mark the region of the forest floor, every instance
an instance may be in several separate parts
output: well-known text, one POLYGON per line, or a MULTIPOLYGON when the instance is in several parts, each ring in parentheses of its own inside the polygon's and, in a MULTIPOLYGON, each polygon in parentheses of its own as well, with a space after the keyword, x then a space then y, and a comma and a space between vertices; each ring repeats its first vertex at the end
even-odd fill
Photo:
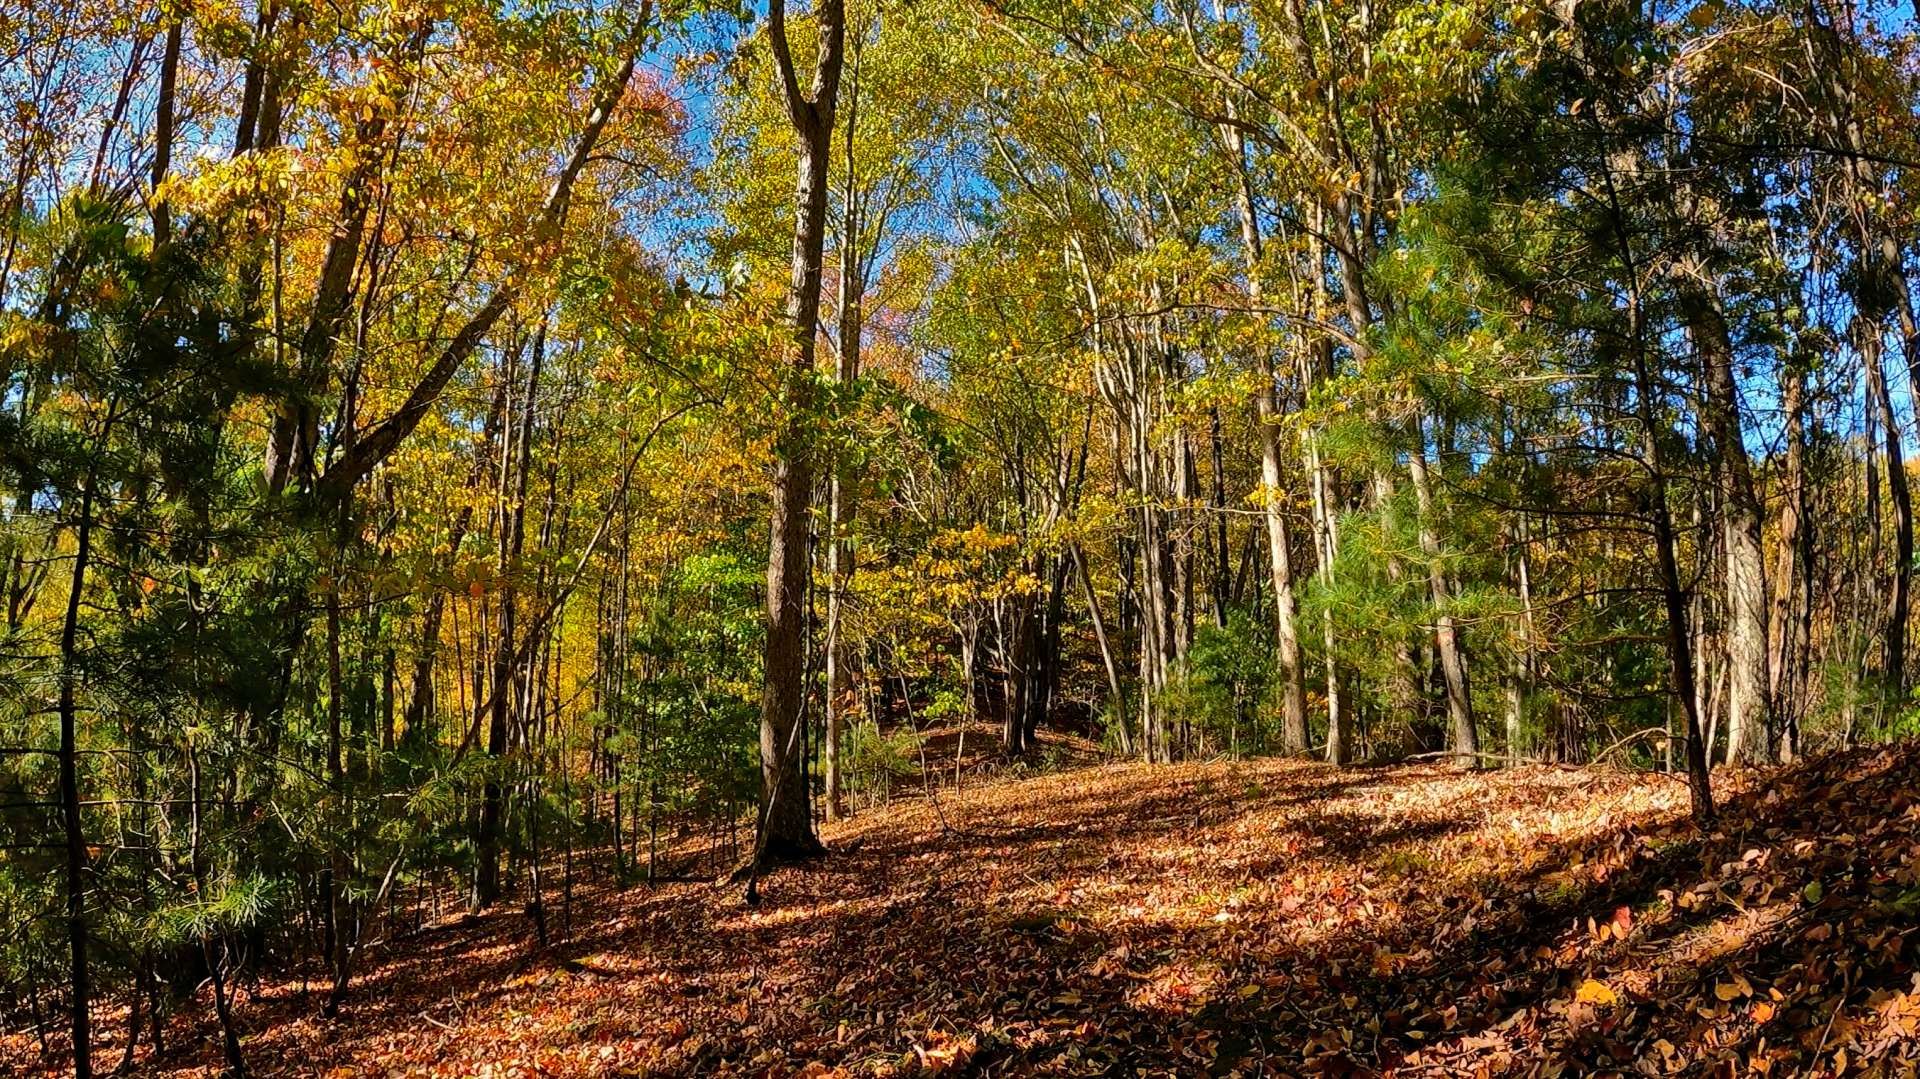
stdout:
MULTIPOLYGON (((1288 761, 1096 766, 1018 778, 870 812, 824 829, 832 857, 766 877, 757 909, 725 881, 576 888, 569 933, 541 951, 521 910, 431 925, 369 960, 340 1019, 326 1021, 296 983, 263 985, 238 1011, 256 1075, 658 1075, 1747 1074, 1909 1074, 1920 1051, 1920 744, 1827 756, 1779 771, 1722 776, 1722 825, 1704 836, 1684 821, 1686 789, 1675 777, 1542 767, 1461 776, 1437 765, 1346 769, 1288 761)), ((142 1075, 211 1075, 218 1058, 208 1031, 194 1044, 178 1019, 173 1059, 143 1063, 142 1075)), ((37 1066, 22 1035, 0 1042, 0 1073, 37 1066)), ((119 1057, 111 1042, 97 1052, 106 1067, 119 1057)))

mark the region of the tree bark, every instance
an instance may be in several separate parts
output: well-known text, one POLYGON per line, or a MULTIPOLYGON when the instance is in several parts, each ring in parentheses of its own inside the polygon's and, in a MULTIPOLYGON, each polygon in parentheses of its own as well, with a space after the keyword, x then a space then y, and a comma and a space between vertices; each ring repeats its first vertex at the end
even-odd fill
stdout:
POLYGON ((150 196, 154 248, 162 248, 171 242, 172 233, 170 212, 166 200, 160 190, 170 168, 175 131, 175 102, 178 67, 183 35, 183 18, 174 18, 169 25, 163 48, 158 93, 155 105, 155 147, 151 173, 153 190, 150 196))
POLYGON ((1903 695, 1906 636, 1914 546, 1914 527, 1911 497, 1906 474, 1899 423, 1884 373, 1878 322, 1869 318, 1857 317, 1854 324, 1856 346, 1865 370, 1870 402, 1877 409, 1886 449, 1887 491, 1894 522, 1895 547, 1888 569, 1887 603, 1882 640, 1882 676, 1886 692, 1898 701, 1903 695))
POLYGON ((780 429, 775 441, 767 584, 767 629, 760 739, 762 785, 759 834, 754 865, 814 856, 825 851, 814 832, 808 802, 801 733, 803 719, 809 514, 814 474, 810 416, 824 246, 830 140, 843 57, 844 9, 841 0, 820 0, 815 9, 820 42, 810 91, 801 91, 787 39, 785 0, 770 0, 768 31, 788 114, 798 142, 794 235, 786 308, 789 353, 782 372, 780 429))
POLYGON ((1467 666, 1456 620, 1451 612, 1452 590, 1441 561, 1442 550, 1433 525, 1435 514, 1422 425, 1417 419, 1413 425, 1414 443, 1407 458, 1419 515, 1418 530, 1420 547, 1427 562, 1429 590, 1435 612, 1435 645, 1441 667, 1450 726, 1451 749, 1455 766, 1465 769, 1479 766, 1479 744, 1472 712, 1467 666))
POLYGON ((1783 495, 1779 517, 1769 642, 1773 650, 1769 665, 1776 728, 1775 751, 1782 761, 1791 761, 1798 756, 1798 717, 1801 706, 1800 692, 1808 665, 1807 638, 1801 613, 1811 609, 1811 534, 1806 469, 1806 370, 1797 357, 1788 356, 1783 377, 1783 408, 1786 413, 1783 495))
MULTIPOLYGON (((509 703, 513 695, 507 691, 516 670, 517 564, 523 550, 526 497, 539 386, 544 360, 546 328, 544 322, 536 333, 520 408, 519 428, 507 455, 515 486, 509 500, 502 500, 499 567, 501 583, 500 617, 492 668, 491 703, 486 751, 497 770, 509 745, 509 703)), ((471 908, 476 914, 498 901, 500 894, 499 860, 505 792, 500 776, 490 770, 484 784, 477 840, 477 864, 471 908)))
MULTIPOLYGON (((845 642, 845 607, 856 566, 856 548, 851 535, 858 513, 858 481, 846 461, 836 460, 829 488, 828 568, 829 584, 825 658, 827 687, 823 752, 825 816, 831 821, 842 816, 841 744, 846 712, 857 706, 851 703, 850 653, 845 642)), ((850 386, 859 376, 864 318, 865 264, 860 242, 862 223, 856 181, 854 142, 858 118, 859 50, 855 49, 847 111, 842 122, 845 175, 842 190, 838 295, 838 357, 837 378, 843 387, 850 386)))
MULTIPOLYGON (((1298 625, 1298 602, 1294 591, 1291 547, 1281 494, 1284 479, 1276 365, 1271 350, 1257 345, 1259 382, 1253 395, 1260 440, 1263 495, 1262 501, 1270 577, 1274 593, 1277 671, 1281 690, 1281 747, 1287 753, 1305 753, 1309 743, 1302 653, 1298 625)), ((1235 169, 1237 203, 1242 249, 1247 261, 1248 307, 1257 310, 1263 306, 1263 241, 1246 161, 1244 142, 1237 128, 1228 123, 1220 128, 1235 169)))
MULTIPOLYGON (((276 495, 292 484, 310 483, 315 473, 319 417, 313 397, 323 385, 341 327, 351 305, 355 266, 358 262, 377 177, 388 155, 375 146, 384 136, 389 120, 386 109, 369 111, 355 126, 353 164, 342 180, 333 228, 324 251, 311 311, 296 346, 298 370, 292 373, 295 386, 275 404, 263 472, 268 490, 276 495)), ((430 35, 431 21, 422 17, 402 51, 402 66, 410 72, 416 68, 430 35)))
POLYGON ((93 533, 92 516, 95 478, 89 471, 80 494, 79 519, 76 524, 76 544, 60 641, 60 664, 57 711, 60 725, 59 770, 60 805, 64 834, 66 910, 70 983, 70 1028, 75 1079, 91 1077, 89 931, 85 905, 85 880, 88 859, 82 822, 78 780, 77 703, 79 618, 90 559, 93 533))
POLYGON ((1767 589, 1762 538, 1762 517, 1741 430, 1731 344, 1724 316, 1705 284, 1688 279, 1680 283, 1681 311, 1703 370, 1705 391, 1701 416, 1714 444, 1721 484, 1727 605, 1728 713, 1728 762, 1750 763, 1768 759, 1768 700, 1767 589))

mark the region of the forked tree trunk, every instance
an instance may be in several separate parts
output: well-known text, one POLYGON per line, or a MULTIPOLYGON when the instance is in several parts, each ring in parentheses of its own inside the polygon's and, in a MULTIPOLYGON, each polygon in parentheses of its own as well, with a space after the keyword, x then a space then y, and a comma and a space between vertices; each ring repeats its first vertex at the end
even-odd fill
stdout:
POLYGON ((760 827, 753 865, 817 855, 824 850, 814 832, 808 804, 802 737, 809 515, 814 475, 810 409, 822 275, 830 141, 842 62, 845 11, 840 0, 821 0, 815 9, 819 40, 811 91, 802 93, 787 39, 785 0, 770 0, 769 41, 775 56, 787 111, 798 140, 794 238, 786 308, 789 354, 782 377, 780 429, 775 441, 767 586, 767 629, 760 737, 762 785, 760 827))

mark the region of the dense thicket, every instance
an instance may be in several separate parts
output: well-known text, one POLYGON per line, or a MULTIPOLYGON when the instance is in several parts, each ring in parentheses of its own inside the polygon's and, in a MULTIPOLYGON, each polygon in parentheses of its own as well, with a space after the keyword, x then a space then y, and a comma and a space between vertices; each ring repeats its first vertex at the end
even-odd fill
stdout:
POLYGON ((568 0, 535 4, 0 2, 9 120, 0 126, 0 598, 0 1004, 66 1030, 84 1074, 93 998, 130 1002, 134 1034, 158 1045, 183 992, 210 979, 234 1071, 245 1055, 225 1005, 233 980, 270 963, 324 968, 330 1010, 348 1001, 356 959, 406 898, 523 903, 543 934, 585 848, 620 874, 656 874, 660 834, 706 830, 753 869, 819 852, 812 822, 881 799, 931 726, 989 726, 1011 762, 1061 728, 1156 762, 1216 753, 1621 763, 1688 773, 1704 819, 1712 764, 1771 761, 1911 730, 1913 510, 1906 444, 1917 439, 1920 121, 1913 12, 1811 4, 1296 0, 1254 6, 1093 0, 821 0, 804 14, 568 0))

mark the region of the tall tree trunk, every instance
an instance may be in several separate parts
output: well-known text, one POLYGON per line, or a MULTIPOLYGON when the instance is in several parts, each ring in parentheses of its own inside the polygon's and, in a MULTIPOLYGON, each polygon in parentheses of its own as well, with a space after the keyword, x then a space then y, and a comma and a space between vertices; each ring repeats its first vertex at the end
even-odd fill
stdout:
POLYGON ((60 807, 64 834, 66 914, 69 955, 70 1026, 74 1079, 87 1079, 91 1076, 89 930, 85 904, 86 848, 79 795, 77 729, 78 640, 80 611, 90 561, 93 532, 92 514, 95 480, 90 472, 80 493, 79 519, 76 523, 76 544, 60 641, 60 663, 57 710, 60 725, 59 768, 60 807))
POLYGON ((509 747, 509 686, 516 675, 517 564, 523 549, 526 498, 540 377, 544 361, 546 326, 543 321, 535 336, 527 378, 520 403, 521 413, 514 444, 508 450, 502 481, 499 569, 501 582, 500 617, 491 674, 491 702, 486 751, 494 763, 485 781, 477 838, 477 863, 471 907, 477 913, 497 902, 501 892, 499 860, 505 797, 503 780, 497 773, 509 747), (512 475, 513 492, 507 496, 507 475, 512 475))
POLYGON ((1517 547, 1514 565, 1514 584, 1520 604, 1519 640, 1515 647, 1508 692, 1507 737, 1507 752, 1510 763, 1519 764, 1524 758, 1524 728, 1526 701, 1533 691, 1535 679, 1535 633, 1530 555, 1532 537, 1527 517, 1521 513, 1516 528, 1517 547))
POLYGON ((1797 357, 1788 356, 1782 382, 1783 408, 1786 413, 1785 455, 1774 574, 1775 590, 1770 616, 1769 639, 1773 652, 1769 663, 1770 691, 1776 723, 1776 754, 1784 761, 1792 761, 1798 754, 1797 717, 1802 706, 1800 693, 1808 663, 1800 613, 1810 605, 1810 524, 1805 456, 1806 438, 1806 370, 1797 357))
MULTIPOLYGON (((1920 331, 1900 240, 1877 210, 1889 200, 1879 165, 1870 160, 1857 86, 1862 75, 1850 7, 1827 13, 1819 4, 1807 9, 1813 19, 1810 66, 1817 74, 1824 109, 1820 117, 1834 141, 1848 152, 1841 160, 1843 202, 1855 246, 1853 339, 1869 378, 1869 404, 1887 431, 1889 494, 1895 518, 1896 547, 1882 649, 1883 689, 1895 700, 1904 699, 1908 609, 1912 556, 1911 507, 1898 427, 1885 380, 1883 355, 1888 332, 1896 334, 1912 385, 1920 386, 1920 331)), ((1915 414, 1916 431, 1920 433, 1920 411, 1915 414)))
MULTIPOLYGON (((1277 674, 1281 691, 1281 746, 1286 753, 1304 753, 1309 743, 1303 663, 1298 624, 1298 602, 1294 590, 1290 540, 1282 498, 1284 475, 1277 372, 1271 349, 1257 344, 1259 384, 1255 387, 1254 400, 1261 450, 1263 522, 1265 526, 1270 577, 1274 593, 1277 674)), ((1243 253, 1247 261, 1248 305, 1257 311, 1263 306, 1264 288, 1263 276, 1264 246, 1241 134, 1231 123, 1220 128, 1235 169, 1237 206, 1243 253)))
POLYGON ((155 143, 151 173, 153 187, 151 213, 154 245, 156 249, 165 247, 172 239, 171 218, 167 201, 160 190, 169 172, 175 133, 175 102, 178 67, 182 41, 184 19, 177 17, 170 21, 163 48, 158 92, 155 104, 155 143))
POLYGON ((1467 666, 1457 624, 1451 610, 1452 590, 1442 562, 1442 550, 1434 528, 1435 510, 1427 461, 1423 425, 1417 418, 1413 426, 1414 444, 1409 452, 1408 465, 1419 514, 1418 530, 1420 547, 1427 562, 1429 591, 1435 612, 1435 646, 1441 667, 1449 719, 1451 748, 1455 765, 1467 769, 1478 765, 1479 743, 1472 713, 1467 666))
MULTIPOLYGON (((1313 488, 1313 505, 1318 571, 1323 588, 1332 586, 1339 547, 1338 526, 1340 508, 1333 468, 1322 459, 1317 432, 1307 438, 1307 464, 1313 488)), ((1331 607, 1321 613, 1328 718, 1325 760, 1340 767, 1351 762, 1353 750, 1353 707, 1342 687, 1336 651, 1337 642, 1331 607)), ((1335 369, 1333 342, 1320 331, 1301 352, 1303 392, 1309 394, 1322 380, 1332 377, 1335 369)), ((1318 268, 1326 265, 1326 212, 1317 201, 1309 204, 1309 265, 1318 268)), ((1313 322, 1324 325, 1331 321, 1331 301, 1321 273, 1316 269, 1309 285, 1313 322)), ((1297 6, 1289 9, 1297 17, 1297 6)))
POLYGON ((1009 757, 1018 757, 1026 751, 1026 713, 1031 683, 1027 674, 1033 662, 1034 624, 1036 619, 1035 596, 1021 593, 1007 602, 1008 617, 1003 621, 996 617, 1000 638, 999 650, 1006 663, 1002 688, 1002 752, 1009 757))
MULTIPOLYGON (((835 460, 829 489, 828 568, 829 583, 825 659, 827 684, 823 754, 825 815, 830 821, 842 815, 841 741, 847 713, 857 708, 851 693, 850 651, 845 640, 845 606, 856 566, 856 549, 851 535, 858 513, 858 480, 845 460, 835 460)), ((838 382, 849 388, 859 376, 864 318, 863 298, 865 278, 861 239, 862 223, 857 189, 854 141, 859 114, 859 48, 853 50, 847 107, 842 124, 844 160, 838 291, 838 382)))
POLYGON ((1697 822, 1706 823, 1714 818, 1706 751, 1695 690, 1694 667, 1687 609, 1687 595, 1678 566, 1674 530, 1667 493, 1667 480, 1652 403, 1653 383, 1643 357, 1637 364, 1636 379, 1645 458, 1648 468, 1648 484, 1645 492, 1654 538, 1656 559, 1666 619, 1673 696, 1679 700, 1685 716, 1686 756, 1692 814, 1697 822))
MULTIPOLYGON (((348 949, 347 928, 350 923, 348 887, 351 864, 346 846, 352 816, 347 783, 342 732, 345 687, 342 675, 340 606, 338 591, 343 559, 336 555, 332 579, 326 598, 327 654, 327 768, 335 833, 328 847, 329 864, 323 875, 328 930, 326 963, 337 984, 348 949)), ((348 533, 348 507, 343 503, 339 508, 338 544, 344 548, 348 533)), ((324 1013, 331 1018, 336 1005, 330 997, 324 1013)))
POLYGON ((1888 569, 1887 603, 1882 641, 1882 676, 1886 692, 1896 701, 1903 698, 1904 663, 1907 647, 1907 627, 1914 544, 1913 514, 1898 420, 1883 369, 1879 324, 1870 318, 1855 318, 1855 341, 1867 378, 1868 393, 1877 412, 1886 447, 1887 491, 1894 522, 1895 548, 1888 569))
POLYGON ((1608 201, 1609 221, 1629 282, 1626 315, 1630 356, 1633 367, 1634 398, 1647 481, 1642 492, 1652 527, 1658 575, 1666 618, 1671 687, 1683 710, 1691 816, 1703 828, 1715 819, 1706 746, 1702 737, 1700 713, 1695 695, 1693 653, 1688 618, 1688 597, 1678 564, 1667 477, 1656 399, 1658 392, 1648 359, 1649 348, 1639 271, 1612 169, 1602 171, 1608 201))
MULTIPOLYGON (((1307 444, 1307 469, 1310 477, 1317 566, 1316 573, 1324 589, 1334 582, 1334 564, 1338 549, 1338 507, 1332 470, 1321 457, 1317 438, 1310 437, 1307 444)), ((1321 614, 1322 646, 1327 706, 1327 736, 1325 756, 1329 763, 1342 766, 1350 762, 1352 721, 1351 704, 1342 689, 1332 610, 1326 607, 1321 614)))
POLYGON ((779 72, 783 97, 798 143, 794 238, 786 307, 790 350, 782 380, 780 430, 776 439, 768 561, 765 678, 760 727, 762 787, 759 836, 753 865, 816 855, 824 850, 814 833, 808 802, 801 740, 808 557, 808 521, 813 479, 810 417, 828 190, 829 146, 843 58, 844 10, 841 0, 823 0, 814 7, 819 40, 810 92, 801 90, 787 39, 785 0, 769 0, 769 39, 779 72))
POLYGON ((1762 536, 1762 516, 1741 431, 1731 343, 1722 311, 1703 283, 1687 279, 1680 283, 1681 310, 1704 373, 1703 421, 1715 445, 1721 488, 1727 605, 1727 657, 1729 668, 1727 759, 1731 762, 1753 762, 1768 759, 1768 696, 1767 593, 1762 536))
POLYGON ((1071 547, 1071 556, 1082 584, 1084 599, 1100 653, 1114 712, 1112 725, 1121 735, 1121 753, 1131 755, 1131 730, 1126 712, 1124 691, 1119 672, 1119 663, 1113 652, 1105 621, 1083 552, 1077 543, 1071 547))
POLYGON ((1224 439, 1219 405, 1215 404, 1209 407, 1210 505, 1212 513, 1209 588, 1210 604, 1216 627, 1224 628, 1228 625, 1229 605, 1232 589, 1232 559, 1226 496, 1224 439))

